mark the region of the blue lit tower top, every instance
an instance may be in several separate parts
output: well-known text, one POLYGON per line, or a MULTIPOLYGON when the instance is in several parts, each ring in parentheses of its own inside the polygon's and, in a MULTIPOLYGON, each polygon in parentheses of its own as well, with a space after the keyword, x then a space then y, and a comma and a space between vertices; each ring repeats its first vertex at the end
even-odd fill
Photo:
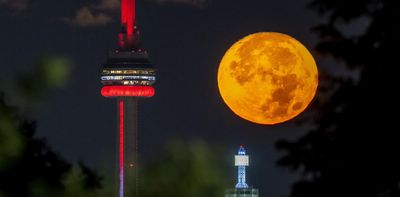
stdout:
POLYGON ((248 186, 246 182, 246 166, 249 166, 249 158, 247 154, 246 156, 246 151, 243 145, 239 147, 238 154, 239 155, 235 155, 235 166, 238 166, 238 181, 236 185, 236 188, 239 189, 244 188, 248 188, 248 186))

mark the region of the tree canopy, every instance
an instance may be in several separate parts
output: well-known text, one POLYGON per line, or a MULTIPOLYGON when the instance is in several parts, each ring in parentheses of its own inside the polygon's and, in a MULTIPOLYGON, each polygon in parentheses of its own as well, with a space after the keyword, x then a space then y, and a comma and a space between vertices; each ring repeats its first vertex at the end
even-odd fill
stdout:
POLYGON ((313 105, 314 115, 313 122, 316 127, 307 134, 299 139, 291 142, 283 139, 276 144, 278 148, 286 154, 278 161, 278 165, 303 173, 302 178, 293 185, 291 197, 377 196, 399 196, 400 170, 400 161, 397 156, 400 149, 397 114, 398 108, 398 95, 395 91, 398 83, 396 80, 398 63, 397 50, 399 43, 399 31, 395 21, 400 18, 399 5, 395 0, 314 0, 309 6, 327 19, 327 21, 314 27, 313 31, 319 35, 320 41, 316 47, 317 51, 344 63, 350 71, 359 70, 359 77, 347 79, 327 75, 321 78, 322 85, 319 90, 318 96, 313 105), (367 24, 363 32, 355 35, 350 33, 358 30, 354 24, 361 21, 367 24))

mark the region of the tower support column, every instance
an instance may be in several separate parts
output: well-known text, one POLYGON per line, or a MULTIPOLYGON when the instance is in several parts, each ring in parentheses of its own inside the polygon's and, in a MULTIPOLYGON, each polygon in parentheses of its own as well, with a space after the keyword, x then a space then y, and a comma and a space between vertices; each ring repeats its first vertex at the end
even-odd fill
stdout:
POLYGON ((117 123, 117 148, 116 146, 117 154, 117 175, 116 177, 118 181, 117 192, 119 197, 138 197, 138 134, 137 130, 138 114, 138 98, 134 97, 121 97, 117 99, 118 118, 117 123))

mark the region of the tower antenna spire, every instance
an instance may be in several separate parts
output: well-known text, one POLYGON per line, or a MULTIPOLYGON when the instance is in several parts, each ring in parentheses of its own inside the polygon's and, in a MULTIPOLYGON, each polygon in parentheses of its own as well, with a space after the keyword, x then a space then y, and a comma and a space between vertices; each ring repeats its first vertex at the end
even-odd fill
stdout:
POLYGON ((119 35, 119 44, 120 48, 124 50, 128 50, 136 48, 136 42, 137 38, 135 37, 136 29, 136 0, 121 0, 121 27, 122 27, 121 31, 119 35))

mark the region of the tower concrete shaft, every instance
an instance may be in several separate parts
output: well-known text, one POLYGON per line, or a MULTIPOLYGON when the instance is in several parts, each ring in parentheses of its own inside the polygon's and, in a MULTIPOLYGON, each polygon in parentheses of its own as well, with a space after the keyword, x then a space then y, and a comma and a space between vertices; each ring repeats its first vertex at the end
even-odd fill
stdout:
POLYGON ((134 97, 121 97, 117 99, 118 111, 117 132, 117 148, 116 146, 117 154, 118 172, 116 177, 118 185, 117 192, 119 197, 138 197, 138 169, 139 165, 138 158, 138 113, 138 98, 134 97))

